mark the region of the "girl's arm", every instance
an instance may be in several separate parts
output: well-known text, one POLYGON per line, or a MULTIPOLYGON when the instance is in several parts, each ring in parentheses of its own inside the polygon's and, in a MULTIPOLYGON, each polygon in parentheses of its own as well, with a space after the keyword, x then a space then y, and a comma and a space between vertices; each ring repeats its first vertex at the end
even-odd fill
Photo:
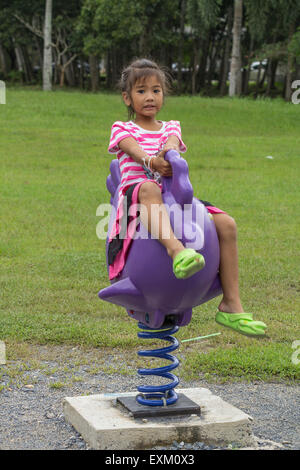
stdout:
POLYGON ((146 152, 142 149, 136 140, 132 137, 127 137, 120 141, 119 144, 120 149, 132 158, 138 163, 142 164, 143 166, 143 157, 144 159, 145 157, 146 161, 150 158, 149 157, 146 152))
MULTIPOLYGON (((124 152, 132 158, 138 163, 142 165, 144 164, 144 157, 147 164, 150 158, 148 155, 139 145, 137 141, 132 137, 128 137, 119 142, 119 146, 123 152, 124 152)), ((164 154, 167 150, 164 149, 162 156, 160 155, 162 152, 155 158, 153 159, 152 164, 155 171, 159 172, 161 176, 172 176, 172 168, 169 162, 164 159, 164 154)), ((175 136, 170 136, 165 146, 165 148, 168 143, 170 138, 173 137, 178 140, 175 136)), ((167 149, 170 150, 170 148, 167 149)))
POLYGON ((170 135, 168 139, 162 150, 158 155, 159 157, 164 158, 165 153, 170 150, 175 150, 179 153, 180 142, 178 138, 174 135, 170 135))

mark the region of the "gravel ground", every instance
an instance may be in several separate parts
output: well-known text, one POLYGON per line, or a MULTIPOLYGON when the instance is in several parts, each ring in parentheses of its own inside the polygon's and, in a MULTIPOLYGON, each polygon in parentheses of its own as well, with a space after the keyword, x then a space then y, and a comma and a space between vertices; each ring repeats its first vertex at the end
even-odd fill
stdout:
MULTIPOLYGON (((20 360, 8 361, 6 365, 0 367, 0 450, 61 450, 65 449, 88 450, 88 446, 72 426, 65 421, 62 404, 64 397, 103 393, 134 391, 138 384, 145 383, 145 379, 137 376, 134 372, 130 375, 106 373, 86 363, 82 364, 74 352, 75 348, 69 349, 69 354, 63 349, 55 348, 55 358, 52 350, 49 361, 47 357, 48 349, 44 347, 34 352, 38 360, 20 360)), ((289 386, 277 383, 257 383, 209 384, 203 381, 189 383, 181 381, 180 388, 205 387, 228 402, 254 417, 253 431, 257 441, 257 449, 267 449, 300 450, 300 385, 289 386)), ((200 442, 192 444, 181 442, 175 442, 167 449, 201 449, 206 450, 214 448, 200 442)), ((105 357, 106 368, 118 364, 118 358, 109 355, 105 357)))

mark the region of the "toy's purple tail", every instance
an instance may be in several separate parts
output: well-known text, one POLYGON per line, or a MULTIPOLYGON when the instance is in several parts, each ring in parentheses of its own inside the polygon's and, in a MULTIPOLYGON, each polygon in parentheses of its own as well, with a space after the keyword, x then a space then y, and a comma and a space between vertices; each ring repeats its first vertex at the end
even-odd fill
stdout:
POLYGON ((111 195, 111 199, 110 201, 111 205, 118 187, 120 183, 120 173, 119 164, 117 159, 113 159, 110 165, 110 174, 107 178, 106 183, 107 188, 111 195))

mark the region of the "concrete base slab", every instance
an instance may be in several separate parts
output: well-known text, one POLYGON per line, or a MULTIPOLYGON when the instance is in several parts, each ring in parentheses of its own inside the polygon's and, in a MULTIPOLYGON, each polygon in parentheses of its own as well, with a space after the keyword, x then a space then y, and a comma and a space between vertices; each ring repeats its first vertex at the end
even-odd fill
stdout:
POLYGON ((5 365, 6 363, 6 358, 5 343, 2 341, 0 341, 0 365, 5 365))
POLYGON ((232 443, 250 447, 256 443, 252 432, 251 425, 253 418, 220 398, 204 388, 191 388, 189 389, 176 389, 177 392, 181 392, 189 398, 200 405, 201 415, 194 415, 179 417, 164 417, 143 419, 131 417, 123 406, 117 403, 116 398, 122 396, 135 396, 138 392, 71 397, 64 398, 64 414, 66 419, 82 436, 92 449, 107 450, 124 450, 147 449, 157 446, 171 445, 173 441, 191 443, 199 441, 209 444, 224 445, 232 443))

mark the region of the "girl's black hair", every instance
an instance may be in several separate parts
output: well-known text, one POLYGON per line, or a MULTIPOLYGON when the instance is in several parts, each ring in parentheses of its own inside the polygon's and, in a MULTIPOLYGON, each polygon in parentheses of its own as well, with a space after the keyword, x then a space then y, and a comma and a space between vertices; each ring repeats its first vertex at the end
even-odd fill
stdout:
MULTIPOLYGON (((135 83, 139 80, 141 80, 153 75, 155 75, 159 81, 161 85, 164 96, 170 91, 170 86, 171 78, 166 68, 159 65, 153 61, 145 58, 141 59, 136 59, 130 64, 122 71, 121 78, 118 84, 121 92, 127 92, 128 95, 131 96, 131 91, 135 83)), ((128 107, 128 116, 129 120, 134 118, 135 112, 130 104, 128 107)))

